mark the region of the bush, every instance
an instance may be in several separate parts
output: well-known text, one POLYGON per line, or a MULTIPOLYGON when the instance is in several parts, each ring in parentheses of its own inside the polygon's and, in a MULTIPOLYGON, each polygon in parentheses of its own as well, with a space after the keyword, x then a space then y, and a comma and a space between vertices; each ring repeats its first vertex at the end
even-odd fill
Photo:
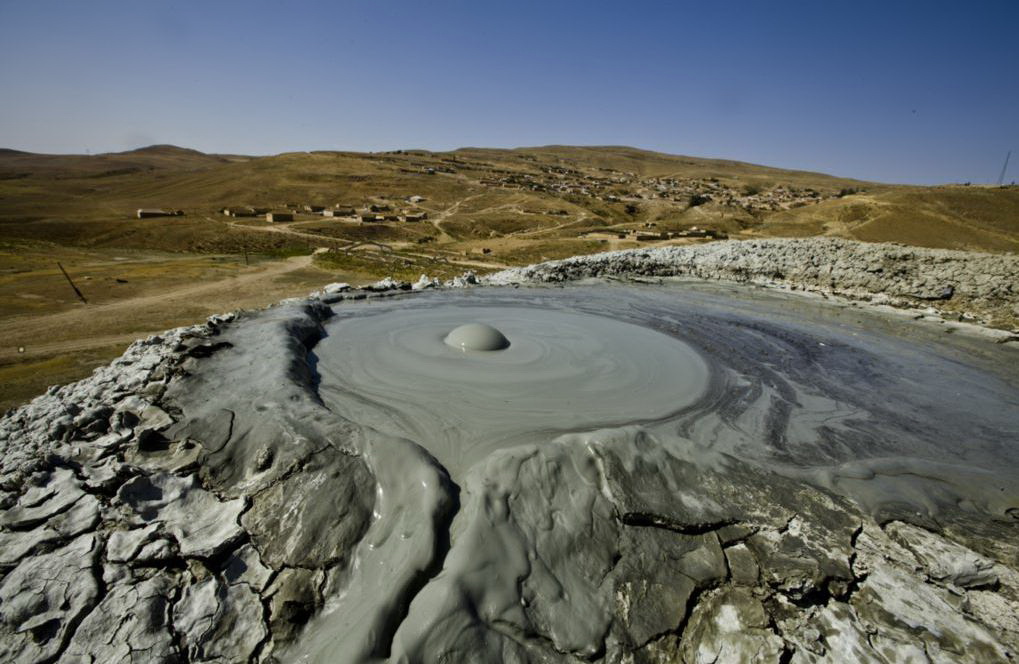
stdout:
POLYGON ((689 207, 696 207, 706 203, 712 199, 710 197, 702 194, 694 194, 689 197, 689 207))

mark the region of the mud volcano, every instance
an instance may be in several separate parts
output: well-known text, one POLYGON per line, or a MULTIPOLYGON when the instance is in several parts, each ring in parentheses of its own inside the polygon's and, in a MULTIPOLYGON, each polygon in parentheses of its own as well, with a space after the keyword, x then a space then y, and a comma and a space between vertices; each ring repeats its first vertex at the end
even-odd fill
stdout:
MULTIPOLYGON (((797 602, 848 600, 863 577, 852 569, 866 514, 882 522, 929 523, 956 518, 992 523, 1019 505, 1016 390, 992 365, 966 357, 967 342, 946 344, 890 321, 798 298, 705 286, 694 288, 613 287, 445 292, 338 306, 311 354, 323 405, 369 430, 415 442, 448 479, 426 503, 450 505, 445 524, 425 542, 439 541, 432 567, 414 581, 396 616, 390 612, 369 630, 362 613, 393 570, 393 559, 374 550, 361 559, 368 571, 354 570, 343 599, 313 622, 290 656, 326 661, 388 656, 391 661, 612 661, 628 652, 644 657, 681 648, 670 638, 702 591, 739 578, 733 587, 713 596, 748 622, 761 603, 742 589, 770 580, 797 602), (477 349, 464 348, 462 321, 485 321, 477 349)), ((739 621, 737 645, 714 645, 740 660, 756 647, 780 657, 779 641, 739 621)), ((423 534, 417 525, 400 534, 406 542, 423 534)), ((399 496, 416 504, 426 493, 419 490, 399 496)), ((963 567, 984 581, 987 567, 963 567)), ((389 504, 397 514, 410 506, 389 504)))
MULTIPOLYGON (((932 661, 1010 661, 1018 645, 1019 391, 1015 349, 894 315, 753 288, 689 282, 679 284, 455 289, 416 293, 345 293, 294 302, 134 345, 116 369, 46 397, 69 413, 62 430, 50 423, 37 439, 58 441, 17 477, 32 488, 5 506, 0 544, 1 653, 9 660, 113 661, 144 651, 146 661, 459 662, 932 661)), ((35 441, 28 409, 19 436, 35 441)))
POLYGON ((363 314, 355 304, 325 325, 328 335, 313 350, 321 380, 319 390, 326 405, 333 411, 388 434, 419 441, 450 473, 458 475, 499 447, 554 438, 559 433, 653 421, 668 417, 699 399, 708 386, 708 366, 694 350, 682 341, 641 325, 555 306, 556 300, 509 301, 503 306, 484 306, 485 297, 459 302, 457 298, 424 296, 427 302, 365 307, 363 314), (487 324, 459 324, 463 320, 485 320, 487 324))
POLYGON ((1019 466, 1019 448, 1011 442, 1019 424, 1013 405, 1016 392, 999 378, 901 337, 902 330, 847 331, 836 310, 820 311, 795 298, 725 293, 717 297, 687 290, 641 288, 553 289, 549 291, 429 294, 385 304, 346 304, 325 326, 327 335, 312 351, 322 399, 331 410, 377 430, 421 443, 451 474, 458 475, 499 447, 549 440, 561 434, 638 425, 648 434, 684 440, 694 461, 723 452, 791 473, 838 485, 875 510, 919 502, 924 511, 936 510, 938 502, 980 499, 982 507, 1001 512, 1016 495, 998 482, 961 491, 977 475, 993 471, 1007 479, 1019 466), (489 323, 456 324, 475 318, 489 323))

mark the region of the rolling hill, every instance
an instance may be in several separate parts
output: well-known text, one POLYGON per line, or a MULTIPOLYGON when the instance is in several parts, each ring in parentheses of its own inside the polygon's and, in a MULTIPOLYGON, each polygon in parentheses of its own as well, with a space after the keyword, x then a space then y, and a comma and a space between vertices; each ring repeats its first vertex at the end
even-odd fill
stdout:
MULTIPOLYGON (((389 200, 398 208, 409 195, 425 197, 420 210, 444 217, 440 227, 427 232, 454 251, 470 250, 472 241, 509 239, 533 232, 543 240, 572 238, 602 229, 631 230, 653 224, 659 229, 715 228, 732 236, 797 236, 829 234, 869 241, 893 241, 924 246, 999 251, 1019 250, 1019 188, 965 187, 925 187, 895 186, 732 161, 669 155, 624 147, 551 146, 508 150, 469 147, 446 153, 412 150, 383 153, 315 152, 256 157, 208 154, 164 144, 121 153, 94 155, 46 155, 0 150, 0 233, 6 239, 47 240, 63 244, 197 252, 237 252, 244 243, 279 246, 281 240, 226 224, 214 214, 226 206, 284 207, 289 204, 360 207, 372 201, 389 200), (183 209, 187 216, 170 220, 138 222, 132 214, 140 206, 183 209)), ((405 231, 375 233, 406 239, 405 231)), ((343 237, 334 223, 328 235, 343 237)), ((354 240, 360 232, 347 228, 354 240)))

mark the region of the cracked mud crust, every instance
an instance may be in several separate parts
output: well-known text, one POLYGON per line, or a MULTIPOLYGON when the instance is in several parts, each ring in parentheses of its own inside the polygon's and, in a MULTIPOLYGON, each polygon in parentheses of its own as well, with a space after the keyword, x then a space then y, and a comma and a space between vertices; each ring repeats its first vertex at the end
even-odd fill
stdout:
POLYGON ((833 238, 810 238, 715 242, 697 246, 626 250, 576 257, 497 272, 486 277, 484 282, 498 285, 543 282, 558 283, 593 277, 632 278, 690 277, 699 279, 732 281, 788 288, 899 307, 928 310, 954 319, 987 324, 1013 333, 999 335, 999 340, 1019 340, 1019 256, 921 248, 896 244, 865 243, 833 238))
MULTIPOLYGON (((81 382, 58 388, 0 419, 0 658, 12 662, 615 662, 1011 662, 1019 658, 1019 508, 1013 485, 994 484, 990 458, 1010 473, 1016 460, 1014 415, 974 413, 965 398, 947 394, 926 423, 911 410, 940 388, 919 389, 882 411, 889 384, 921 380, 908 361, 886 368, 889 353, 907 339, 928 362, 947 361, 989 411, 1017 401, 1016 344, 982 344, 900 319, 774 295, 743 295, 731 286, 562 289, 571 304, 656 326, 711 356, 712 382, 699 404, 651 422, 517 439, 461 469, 442 466, 429 442, 375 429, 322 400, 315 350, 337 316, 478 297, 488 304, 560 296, 550 291, 446 290, 413 296, 392 281, 364 291, 341 288, 258 312, 224 316, 135 343, 120 359, 81 382), (812 338, 797 327, 817 307, 812 338), (930 422, 943 424, 946 440, 934 439, 930 422), (834 344, 868 328, 875 336, 834 344)), ((537 281, 564 269, 555 265, 533 268, 537 281)))

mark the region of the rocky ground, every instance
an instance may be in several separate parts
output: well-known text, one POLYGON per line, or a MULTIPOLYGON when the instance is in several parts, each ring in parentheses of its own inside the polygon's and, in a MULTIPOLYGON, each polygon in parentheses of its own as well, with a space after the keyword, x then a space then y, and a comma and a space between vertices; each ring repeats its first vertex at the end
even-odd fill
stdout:
MULTIPOLYGON (((496 452, 457 487, 434 459, 410 441, 375 436, 323 407, 307 355, 324 333, 323 324, 345 300, 394 296, 410 285, 388 282, 362 292, 341 287, 259 312, 229 315, 137 342, 122 357, 79 383, 55 388, 0 421, 0 660, 15 662, 75 662, 466 661, 603 662, 856 661, 1009 662, 1019 654, 1019 530, 1014 509, 999 516, 948 510, 936 518, 876 520, 844 498, 815 486, 790 481, 729 458, 708 470, 635 436, 605 436, 580 444, 567 437, 539 446, 496 452), (450 546, 453 515, 467 523, 458 537, 476 547, 450 546), (515 562, 503 570, 487 568, 486 551, 515 562), (404 620, 422 608, 428 619, 404 620)), ((911 305, 956 302, 979 318, 997 319, 1016 305, 1018 258, 814 240, 713 244, 694 248, 624 252, 551 263, 493 275, 491 283, 568 280, 594 276, 691 276, 765 282, 911 305)))
POLYGON ((716 242, 695 246, 627 250, 577 257, 506 270, 490 276, 486 281, 494 284, 571 281, 593 277, 688 277, 776 286, 841 296, 854 300, 912 308, 932 308, 951 317, 1007 329, 1019 326, 1019 256, 919 248, 901 245, 864 243, 832 238, 716 242))

